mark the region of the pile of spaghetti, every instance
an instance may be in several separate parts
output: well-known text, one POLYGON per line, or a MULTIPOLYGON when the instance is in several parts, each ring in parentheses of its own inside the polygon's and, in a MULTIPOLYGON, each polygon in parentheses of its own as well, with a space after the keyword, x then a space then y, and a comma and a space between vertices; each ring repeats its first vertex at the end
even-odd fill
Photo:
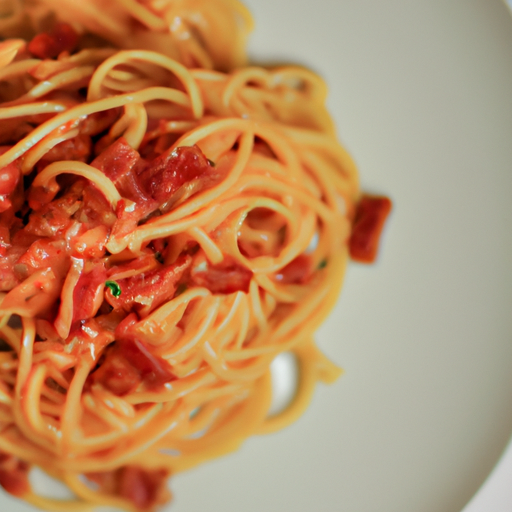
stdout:
POLYGON ((362 204, 355 167, 336 139, 332 122, 324 107, 325 85, 312 72, 296 67, 273 69, 245 66, 244 42, 252 24, 248 13, 234 0, 36 0, 7 3, 0 19, 0 231, 0 484, 9 492, 43 509, 74 511, 102 504, 129 510, 153 510, 170 499, 167 477, 238 447, 249 435, 271 431, 295 419, 307 404, 316 380, 332 382, 340 371, 316 349, 311 337, 337 298, 349 252, 362 259, 372 259, 376 242, 369 239, 382 225, 372 206, 356 231, 353 227, 358 204, 362 204), (290 405, 278 415, 269 415, 272 392, 269 364, 282 352, 293 352, 301 369, 298 390, 290 405), (77 498, 62 502, 33 492, 26 476, 34 465, 67 484, 77 498))

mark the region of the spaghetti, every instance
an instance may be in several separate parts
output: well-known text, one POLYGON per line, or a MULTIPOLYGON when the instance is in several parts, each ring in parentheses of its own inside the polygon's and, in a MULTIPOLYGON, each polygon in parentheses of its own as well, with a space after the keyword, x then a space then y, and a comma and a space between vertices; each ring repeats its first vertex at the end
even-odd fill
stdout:
POLYGON ((13 3, 0 24, 0 79, 0 480, 6 490, 43 509, 74 511, 105 504, 130 511, 152 510, 171 499, 166 484, 167 477, 237 448, 249 435, 281 429, 306 407, 316 381, 332 382, 341 372, 314 347, 313 334, 336 300, 349 254, 349 240, 360 194, 355 166, 337 140, 324 101, 326 92, 323 82, 309 71, 295 67, 272 69, 238 66, 246 62, 242 44, 252 24, 246 10, 233 0, 116 0, 111 2, 37 0, 13 3), (300 367, 300 383, 293 401, 283 412, 268 416, 272 393, 269 365, 279 352, 294 353, 300 367), (34 493, 26 477, 31 466, 38 466, 67 485, 77 498, 64 502, 34 493))

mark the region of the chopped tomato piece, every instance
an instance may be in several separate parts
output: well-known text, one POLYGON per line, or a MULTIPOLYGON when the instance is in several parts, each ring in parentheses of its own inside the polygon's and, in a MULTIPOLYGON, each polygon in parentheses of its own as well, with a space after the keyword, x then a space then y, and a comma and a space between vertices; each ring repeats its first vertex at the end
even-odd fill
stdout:
POLYGON ((102 263, 97 263, 89 272, 81 274, 75 287, 73 293, 73 317, 72 324, 85 319, 92 318, 97 312, 103 300, 103 294, 104 286, 107 276, 107 271, 102 263))
POLYGON ((142 468, 138 466, 124 466, 120 468, 109 472, 87 474, 86 477, 94 483, 98 484, 101 492, 121 497, 133 504, 137 509, 146 512, 152 511, 158 506, 168 502, 171 497, 166 485, 169 475, 168 471, 164 469, 150 470, 142 468))
POLYGON ((175 378, 170 366, 164 359, 151 353, 150 349, 141 341, 133 335, 126 335, 120 339, 106 352, 104 360, 99 367, 93 374, 92 378, 94 383, 100 383, 114 394, 121 396, 134 391, 142 382, 147 388, 152 389, 159 387, 175 378))
POLYGON ((9 493, 18 497, 23 497, 26 493, 30 491, 30 487, 28 479, 28 474, 30 467, 27 463, 20 460, 15 456, 0 452, 0 485, 9 493))
POLYGON ((152 211, 158 206, 146 191, 134 169, 141 161, 139 153, 132 148, 122 137, 112 144, 93 161, 91 165, 101 170, 107 177, 113 181, 123 198, 133 201, 136 206, 136 211, 131 212, 136 222, 152 211))
POLYGON ((249 286, 253 275, 252 271, 248 269, 239 263, 232 257, 226 256, 222 262, 216 265, 207 265, 205 269, 197 265, 191 272, 191 280, 194 284, 208 289, 212 292, 226 294, 242 291, 246 293, 249 291, 249 286))
POLYGON ((28 51, 35 56, 42 59, 56 58, 61 53, 65 51, 71 52, 77 45, 79 37, 73 28, 68 23, 57 23, 51 31, 38 34, 32 39, 28 45, 28 51))
MULTIPOLYGON (((208 160, 197 146, 192 147, 179 147, 171 151, 169 150, 156 158, 146 166, 140 174, 140 176, 145 188, 154 199, 161 205, 167 202, 182 186, 199 178, 206 178, 211 174, 212 168, 208 160)), ((207 184, 204 179, 202 184, 207 184)))
POLYGON ((349 242, 349 249, 351 258, 356 261, 363 263, 372 263, 375 261, 378 251, 380 237, 386 220, 392 208, 392 204, 389 198, 381 196, 377 196, 363 195, 358 205, 353 225, 352 233, 349 242))
POLYGON ((276 275, 276 279, 283 284, 304 284, 308 282, 312 275, 313 270, 312 265, 312 260, 310 256, 303 254, 301 254, 279 271, 276 275))
POLYGON ((148 272, 141 273, 125 279, 120 279, 118 282, 121 292, 116 298, 111 291, 106 291, 106 300, 116 309, 121 309, 127 311, 136 311, 139 315, 144 316, 167 300, 173 297, 176 291, 177 285, 185 272, 191 266, 191 257, 187 255, 182 255, 174 264, 148 272))
POLYGON ((14 191, 20 179, 21 173, 16 161, 9 163, 6 167, 0 169, 0 195, 8 195, 14 191))
POLYGON ((92 151, 92 144, 90 136, 81 133, 75 137, 64 141, 51 148, 44 156, 41 162, 42 164, 46 165, 53 162, 64 160, 70 160, 86 162, 88 159, 92 151))

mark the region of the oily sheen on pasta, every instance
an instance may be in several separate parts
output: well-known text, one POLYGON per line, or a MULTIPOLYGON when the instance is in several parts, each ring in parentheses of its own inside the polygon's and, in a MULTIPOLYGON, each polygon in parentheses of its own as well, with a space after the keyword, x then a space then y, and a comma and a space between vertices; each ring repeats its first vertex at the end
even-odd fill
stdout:
POLYGON ((247 66, 244 43, 251 26, 250 16, 236 0, 29 0, 7 3, 0 22, 0 223, 0 482, 5 490, 43 509, 75 511, 103 504, 130 511, 151 511, 170 500, 167 478, 238 447, 249 435, 273 431, 296 419, 306 406, 317 381, 332 382, 341 372, 315 348, 312 336, 337 298, 349 252, 349 240, 360 194, 355 166, 338 141, 324 105, 326 90, 320 78, 300 67, 263 68, 247 66), (272 391, 269 364, 283 351, 296 355, 300 377, 296 395, 285 411, 269 416, 272 391), (26 476, 34 465, 66 484, 77 499, 61 501, 34 493, 26 476))

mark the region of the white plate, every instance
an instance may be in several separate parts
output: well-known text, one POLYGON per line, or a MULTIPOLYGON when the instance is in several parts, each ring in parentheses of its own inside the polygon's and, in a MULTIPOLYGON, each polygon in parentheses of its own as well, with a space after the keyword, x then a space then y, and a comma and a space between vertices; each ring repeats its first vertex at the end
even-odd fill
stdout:
MULTIPOLYGON (((510 312, 512 301, 512 100, 512 22, 501 0, 246 0, 256 19, 256 30, 251 42, 252 55, 261 61, 290 61, 308 65, 325 77, 331 89, 329 104, 339 128, 340 136, 359 164, 365 189, 390 194, 395 204, 377 265, 370 267, 351 265, 339 306, 319 334, 320 346, 347 371, 336 385, 318 388, 311 408, 299 422, 279 434, 249 440, 239 452, 172 479, 175 500, 168 510, 175 512, 289 512, 460 512, 493 468, 512 433, 512 322, 510 312)), ((0 511, 24 512, 32 509, 0 494, 0 511)), ((496 512, 490 502, 475 503, 468 512, 496 512)), ((511 510, 510 501, 500 510, 511 510)))

